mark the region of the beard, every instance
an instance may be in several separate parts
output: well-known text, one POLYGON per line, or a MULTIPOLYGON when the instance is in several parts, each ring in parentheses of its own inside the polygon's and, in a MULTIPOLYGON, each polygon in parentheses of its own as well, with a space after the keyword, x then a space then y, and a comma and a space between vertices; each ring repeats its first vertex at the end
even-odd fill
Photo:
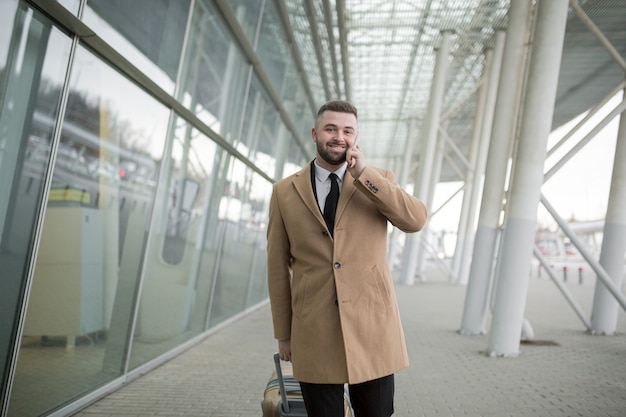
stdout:
POLYGON ((318 139, 316 143, 317 151, 318 155, 327 163, 333 165, 341 165, 346 161, 346 157, 347 151, 338 154, 335 152, 331 151, 323 144, 319 140, 318 139))

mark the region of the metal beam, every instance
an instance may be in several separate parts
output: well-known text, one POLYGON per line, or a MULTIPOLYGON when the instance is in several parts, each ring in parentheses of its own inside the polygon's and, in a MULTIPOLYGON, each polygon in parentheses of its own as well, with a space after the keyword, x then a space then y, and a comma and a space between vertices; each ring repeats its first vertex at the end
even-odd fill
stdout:
POLYGON ((626 62, 619 52, 615 48, 611 43, 604 35, 601 30, 597 27, 578 4, 576 0, 569 0, 570 7, 574 10, 578 17, 590 30, 598 39, 603 46, 620 66, 626 73, 626 62))
POLYGON ((561 283, 559 279, 555 276, 554 272, 547 261, 543 256, 536 245, 533 250, 533 255, 537 258, 541 265, 548 274, 550 278, 553 282, 556 285, 587 329, 587 330, 591 330, 591 322, 578 303, 566 286, 561 283))
POLYGON ((215 4, 227 24, 227 27, 233 35, 235 40, 253 67, 260 81, 274 105, 278 110, 284 123, 292 133, 304 154, 309 154, 306 146, 306 142, 291 119, 284 106, 260 60, 246 34, 241 27, 231 6, 227 0, 215 0, 215 4))
POLYGON ((351 90, 350 73, 349 58, 347 46, 347 32, 346 27, 345 4, 345 0, 337 0, 336 3, 338 31, 339 31, 339 40, 343 72, 344 84, 344 89, 346 100, 351 101, 351 90))
POLYGON ((275 0, 275 3, 278 10, 283 25, 285 29, 285 33, 291 49, 295 62, 298 73, 299 74, 308 99, 309 105, 313 116, 315 116, 318 107, 314 101, 309 79, 303 62, 301 53, 299 49, 298 44, 294 36, 294 30, 291 24, 286 6, 284 0, 275 0))
POLYGON ((304 4, 308 20, 314 49, 317 59, 320 75, 325 93, 326 100, 330 100, 331 96, 326 69, 325 62, 322 50, 321 41, 318 29, 318 26, 315 8, 313 0, 305 0, 304 4))
POLYGON ((595 260, 592 254, 588 251, 583 243, 567 224, 567 222, 560 217, 557 212, 542 193, 540 200, 542 204, 557 223, 561 229, 596 273, 598 277, 621 306, 626 312, 626 298, 619 288, 615 284, 599 262, 595 260))
POLYGON ((624 99, 601 121, 596 126, 556 163, 544 174, 544 183, 550 179, 553 175, 583 147, 592 139, 617 116, 626 110, 626 99, 624 99))
POLYGON ((619 85, 608 94, 599 102, 592 108, 588 112, 576 125, 553 146, 548 150, 547 157, 549 157, 565 143, 588 121, 600 110, 604 107, 604 105, 620 91, 626 86, 626 81, 622 81, 619 85))
POLYGON ((341 94, 340 89, 340 85, 338 73, 338 69, 333 28, 332 9, 329 0, 323 0, 323 7, 325 24, 327 31, 330 53, 332 68, 332 72, 335 85, 335 95, 339 98, 341 94))

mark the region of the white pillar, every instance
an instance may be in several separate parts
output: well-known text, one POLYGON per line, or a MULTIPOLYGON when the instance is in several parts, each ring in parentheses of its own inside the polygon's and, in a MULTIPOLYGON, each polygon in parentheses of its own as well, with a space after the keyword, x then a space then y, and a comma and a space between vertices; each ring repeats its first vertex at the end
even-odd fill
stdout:
MULTIPOLYGON (((420 174, 414 191, 414 195, 425 199, 430 192, 429 188, 432 175, 435 152, 439 129, 439 124, 448 69, 451 39, 452 32, 443 31, 441 44, 436 60, 430 94, 430 104, 424 128, 424 134, 422 138, 423 147, 420 153, 420 174)), ((419 237, 415 234, 407 235, 404 253, 400 280, 403 284, 410 285, 414 284, 415 274, 418 264, 419 237)), ((432 201, 425 200, 424 202, 429 212, 432 206, 432 201)))
POLYGON ((501 264, 496 275, 497 285, 488 351, 489 356, 518 356, 530 269, 530 260, 532 255, 536 225, 536 215, 543 182, 543 169, 546 155, 547 140, 551 129, 568 9, 568 0, 539 1, 536 26, 532 52, 517 155, 511 190, 511 195, 500 258, 501 264))
POLYGON ((522 82, 527 33, 532 0, 512 0, 509 12, 509 23, 504 45, 503 59, 498 90, 493 124, 490 141, 479 217, 472 254, 470 270, 460 333, 469 335, 485 334, 486 330, 494 255, 503 200, 506 171, 514 137, 516 116, 519 102, 519 92, 522 82))
MULTIPOLYGON (((401 172, 398 178, 398 182, 403 188, 407 185, 411 171, 414 145, 418 139, 416 133, 415 135, 417 120, 413 119, 408 125, 408 129, 404 153, 402 160, 401 172)), ((391 232, 388 256, 388 263, 393 271, 396 259, 396 255, 398 251, 398 236, 400 233, 399 229, 394 227, 391 232)))
POLYGON ((458 277, 458 283, 465 285, 468 281, 469 271, 471 259, 471 255, 474 239, 474 234, 476 227, 476 214, 478 210, 481 195, 490 140, 495 111, 496 99, 502 63, 505 38, 505 32, 499 30, 496 34, 495 46, 488 77, 487 94, 478 152, 473 180, 473 184, 471 189, 467 227, 467 233, 461 253, 461 262, 458 277))
MULTIPOLYGON (((439 137, 436 145, 436 149, 433 162, 433 166, 429 177, 428 194, 422 197, 429 202, 428 213, 432 212, 432 204, 436 187, 440 179, 444 156, 445 152, 444 147, 444 141, 443 137, 439 137)), ((421 232, 420 243, 418 246, 416 267, 414 275, 423 280, 427 278, 423 275, 425 256, 428 251, 426 246, 431 246, 431 237, 429 229, 429 224, 428 221, 421 232)))
MULTIPOLYGON (((624 276, 624 258, 626 251, 626 197, 626 141, 626 114, 622 112, 620 119, 609 199, 603 233, 600 263, 617 287, 621 289, 624 276)), ((613 335, 616 330, 619 306, 617 301, 599 278, 596 282, 592 312, 591 327, 591 333, 613 335)), ((626 90, 623 98, 626 99, 626 90)))
POLYGON ((478 93, 469 158, 465 178, 465 187, 463 193, 462 203, 453 258, 452 260, 450 281, 458 282, 458 275, 463 255, 463 250, 468 228, 468 218, 470 210, 469 208, 472 194, 472 187, 473 186, 480 139, 483 126, 484 112, 487 95, 487 84, 486 79, 488 78, 489 70, 493 56, 491 50, 487 50, 485 53, 482 82, 479 88, 478 93))

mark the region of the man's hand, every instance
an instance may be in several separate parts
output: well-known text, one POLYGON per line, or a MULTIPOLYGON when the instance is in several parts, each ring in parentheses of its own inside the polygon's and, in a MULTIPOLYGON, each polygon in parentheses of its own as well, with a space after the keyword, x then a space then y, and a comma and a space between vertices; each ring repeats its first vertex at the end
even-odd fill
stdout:
POLYGON ((356 145, 349 148, 346 154, 346 160, 348 164, 347 168, 353 178, 358 179, 362 173, 366 166, 365 158, 360 146, 356 145))
POLYGON ((278 342, 279 352, 279 356, 281 360, 289 362, 291 361, 291 350, 290 339, 287 339, 283 340, 279 340, 278 342))

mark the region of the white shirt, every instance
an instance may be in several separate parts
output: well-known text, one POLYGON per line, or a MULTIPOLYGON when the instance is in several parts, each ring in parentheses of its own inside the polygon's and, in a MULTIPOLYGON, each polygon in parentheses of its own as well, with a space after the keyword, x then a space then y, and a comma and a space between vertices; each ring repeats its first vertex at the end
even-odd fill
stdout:
MULTIPOLYGON (((330 191, 331 183, 329 176, 332 172, 325 169, 318 165, 316 160, 314 163, 315 169, 316 192, 318 205, 323 214, 326 199, 330 191)), ((345 162, 341 167, 334 172, 338 177, 338 184, 340 192, 342 187, 343 179, 348 165, 345 162)))

